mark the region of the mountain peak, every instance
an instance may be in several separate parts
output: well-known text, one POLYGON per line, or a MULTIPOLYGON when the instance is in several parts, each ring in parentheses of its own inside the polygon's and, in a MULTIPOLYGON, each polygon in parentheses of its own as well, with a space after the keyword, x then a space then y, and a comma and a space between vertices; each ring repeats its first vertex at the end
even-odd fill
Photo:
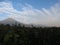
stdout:
POLYGON ((15 20, 11 18, 6 18, 8 19, 4 19, 7 20, 15 20))
POLYGON ((0 21, 0 24, 14 24, 18 23, 19 25, 19 22, 11 18, 7 18, 7 19, 0 21))
POLYGON ((7 20, 5 21, 17 21, 11 18, 8 18, 4 20, 3 21, 7 20))

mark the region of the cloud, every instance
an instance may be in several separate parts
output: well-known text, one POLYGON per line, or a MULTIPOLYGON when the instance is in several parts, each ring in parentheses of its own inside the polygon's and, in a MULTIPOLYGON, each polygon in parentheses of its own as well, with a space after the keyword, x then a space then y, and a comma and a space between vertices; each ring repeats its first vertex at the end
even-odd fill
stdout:
POLYGON ((12 18, 20 22, 28 24, 37 24, 49 26, 60 26, 60 19, 59 21, 60 17, 60 8, 59 3, 56 4, 52 6, 48 9, 42 8, 41 10, 37 9, 36 9, 31 5, 30 4, 20 5, 22 6, 21 11, 19 11, 15 9, 13 8, 15 7, 13 7, 11 2, 0 2, 0 13, 7 13, 5 14, 9 16, 8 17, 12 18))

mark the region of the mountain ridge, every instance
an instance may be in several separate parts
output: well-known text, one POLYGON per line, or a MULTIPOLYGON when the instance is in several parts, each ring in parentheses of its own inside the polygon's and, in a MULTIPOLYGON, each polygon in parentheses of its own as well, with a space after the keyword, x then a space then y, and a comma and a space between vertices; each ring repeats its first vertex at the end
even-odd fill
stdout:
POLYGON ((24 25, 26 27, 31 27, 33 25, 29 24, 25 24, 20 22, 16 20, 11 18, 7 18, 7 19, 0 21, 0 25, 1 24, 7 25, 6 24, 12 25, 16 25, 20 24, 22 27, 24 25))
POLYGON ((11 18, 7 18, 7 19, 0 21, 0 24, 14 24, 19 23, 17 24, 21 23, 11 18))
POLYGON ((7 19, 0 21, 0 24, 5 24, 6 25, 7 24, 12 25, 16 25, 20 24, 22 27, 24 25, 26 27, 33 27, 31 26, 38 27, 46 27, 42 25, 32 24, 25 24, 18 21, 12 18, 7 18, 7 19))

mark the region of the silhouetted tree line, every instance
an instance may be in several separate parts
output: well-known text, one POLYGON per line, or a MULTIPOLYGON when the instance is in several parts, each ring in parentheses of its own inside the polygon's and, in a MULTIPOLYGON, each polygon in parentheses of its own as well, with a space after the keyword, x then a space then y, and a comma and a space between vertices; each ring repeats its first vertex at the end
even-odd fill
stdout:
POLYGON ((22 27, 19 23, 19 25, 14 25, 10 26, 9 24, 4 25, 2 23, 0 26, 0 45, 60 45, 60 27, 33 27, 35 26, 30 27, 26 27, 23 25, 22 27))

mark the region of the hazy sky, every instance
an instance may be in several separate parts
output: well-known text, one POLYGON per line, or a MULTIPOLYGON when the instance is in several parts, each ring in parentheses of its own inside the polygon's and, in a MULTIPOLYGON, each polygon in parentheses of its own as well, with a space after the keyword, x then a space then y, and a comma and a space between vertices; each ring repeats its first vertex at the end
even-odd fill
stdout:
POLYGON ((39 24, 51 26, 60 26, 60 6, 59 2, 60 2, 59 0, 0 0, 0 20, 3 20, 10 17, 11 18, 12 18, 20 22, 26 23, 29 24, 30 23, 31 25, 31 23, 35 24, 39 24))

